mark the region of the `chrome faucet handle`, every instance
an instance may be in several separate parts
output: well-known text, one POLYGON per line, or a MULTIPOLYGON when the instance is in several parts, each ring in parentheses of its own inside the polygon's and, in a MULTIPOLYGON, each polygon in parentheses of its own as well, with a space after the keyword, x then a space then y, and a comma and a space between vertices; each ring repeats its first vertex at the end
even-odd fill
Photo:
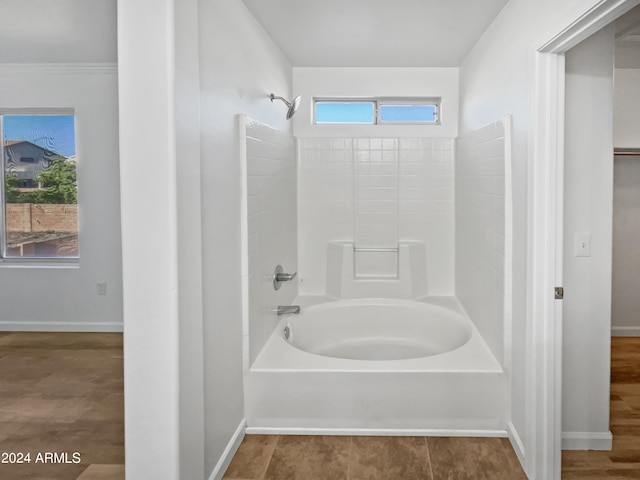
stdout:
POLYGON ((296 276, 297 272, 291 274, 287 273, 283 273, 283 267, 278 264, 274 272, 273 279, 274 290, 279 290, 280 286, 281 286, 281 282, 293 280, 296 276))
POLYGON ((296 276, 298 272, 296 272, 292 274, 284 273, 277 273, 276 276, 276 280, 280 282, 293 280, 296 276))

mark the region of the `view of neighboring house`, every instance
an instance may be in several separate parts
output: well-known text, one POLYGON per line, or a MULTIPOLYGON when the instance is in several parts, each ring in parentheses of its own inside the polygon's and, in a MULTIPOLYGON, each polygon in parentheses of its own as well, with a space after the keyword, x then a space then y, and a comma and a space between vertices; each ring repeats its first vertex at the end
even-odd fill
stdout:
POLYGON ((26 188, 36 188, 38 185, 34 183, 34 178, 49 166, 54 159, 67 159, 64 156, 25 140, 6 140, 3 145, 4 149, 5 169, 7 174, 14 174, 20 182, 19 187, 26 188))
POLYGON ((48 187, 38 184, 38 176, 52 165, 55 160, 61 160, 75 165, 75 156, 69 158, 25 140, 8 140, 3 142, 5 169, 5 174, 14 178, 13 187, 21 195, 10 200, 7 194, 5 203, 6 235, 6 257, 74 257, 78 255, 77 203, 60 204, 56 201, 37 199, 29 196, 48 187))

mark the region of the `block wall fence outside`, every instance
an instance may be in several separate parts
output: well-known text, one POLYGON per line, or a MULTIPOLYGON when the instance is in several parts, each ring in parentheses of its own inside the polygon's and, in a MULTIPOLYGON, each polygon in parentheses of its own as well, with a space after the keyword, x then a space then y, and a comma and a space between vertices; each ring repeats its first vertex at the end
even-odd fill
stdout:
POLYGON ((298 207, 300 293, 307 295, 325 295, 327 251, 329 241, 355 241, 358 235, 369 244, 376 241, 388 244, 389 238, 374 236, 384 227, 395 229, 391 233, 396 240, 416 240, 425 242, 428 290, 430 295, 453 295, 454 217, 454 180, 453 173, 454 141, 450 138, 299 138, 298 207), (367 189, 375 190, 382 189, 388 197, 366 196, 367 189))
POLYGON ((22 204, 7 204, 6 215, 7 231, 12 232, 42 232, 46 231, 69 232, 78 232, 78 206, 74 204, 65 205, 53 204, 33 204, 26 203, 22 204))

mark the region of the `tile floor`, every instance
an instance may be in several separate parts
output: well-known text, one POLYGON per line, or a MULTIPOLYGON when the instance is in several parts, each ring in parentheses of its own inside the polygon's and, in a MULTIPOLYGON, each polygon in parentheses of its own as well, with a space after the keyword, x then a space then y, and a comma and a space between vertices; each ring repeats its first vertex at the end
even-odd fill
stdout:
POLYGON ((227 480, 527 480, 508 440, 498 438, 385 437, 339 436, 286 436, 246 435, 223 478, 227 480))

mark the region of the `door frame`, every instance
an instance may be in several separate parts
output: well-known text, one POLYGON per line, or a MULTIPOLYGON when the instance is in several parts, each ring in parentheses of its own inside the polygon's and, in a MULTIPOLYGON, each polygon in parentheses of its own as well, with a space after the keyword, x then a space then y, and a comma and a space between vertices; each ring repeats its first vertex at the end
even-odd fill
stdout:
POLYGON ((561 287, 563 279, 564 163, 565 69, 565 55, 567 51, 640 3, 640 0, 600 0, 533 50, 532 123, 529 140, 528 187, 528 223, 530 230, 528 237, 527 322, 527 383, 526 387, 527 433, 525 468, 531 480, 559 480, 561 475, 562 421, 562 302, 555 299, 555 287, 561 287))

